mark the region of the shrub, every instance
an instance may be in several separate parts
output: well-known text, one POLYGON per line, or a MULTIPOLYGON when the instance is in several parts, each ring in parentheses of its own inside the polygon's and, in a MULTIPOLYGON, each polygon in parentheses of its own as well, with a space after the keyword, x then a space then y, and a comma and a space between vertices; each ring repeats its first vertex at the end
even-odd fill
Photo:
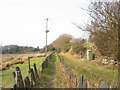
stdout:
POLYGON ((68 52, 70 50, 71 46, 72 45, 69 44, 65 45, 65 47, 63 49, 64 52, 68 52))

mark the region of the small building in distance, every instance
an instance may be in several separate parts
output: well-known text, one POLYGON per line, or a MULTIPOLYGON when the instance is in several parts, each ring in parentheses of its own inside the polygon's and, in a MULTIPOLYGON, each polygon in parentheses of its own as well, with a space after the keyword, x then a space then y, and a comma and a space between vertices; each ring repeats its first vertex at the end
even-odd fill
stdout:
POLYGON ((93 54, 92 50, 88 49, 86 53, 87 54, 86 57, 87 55, 87 60, 93 60, 93 54))

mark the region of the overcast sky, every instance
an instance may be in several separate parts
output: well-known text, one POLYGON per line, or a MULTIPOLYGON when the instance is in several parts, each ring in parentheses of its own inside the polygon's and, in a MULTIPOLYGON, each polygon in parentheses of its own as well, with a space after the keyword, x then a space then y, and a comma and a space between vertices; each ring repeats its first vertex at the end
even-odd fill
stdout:
POLYGON ((50 31, 48 34, 48 44, 51 43, 62 34, 65 33, 73 35, 76 38, 85 36, 85 34, 75 26, 71 23, 77 23, 83 26, 84 24, 89 22, 89 17, 86 11, 85 11, 80 8, 87 8, 89 3, 88 0, 0 0, 0 41, 2 45, 9 45, 11 44, 23 46, 31 46, 36 47, 38 46, 43 47, 45 44, 45 18, 49 18, 48 27, 48 28, 50 31))

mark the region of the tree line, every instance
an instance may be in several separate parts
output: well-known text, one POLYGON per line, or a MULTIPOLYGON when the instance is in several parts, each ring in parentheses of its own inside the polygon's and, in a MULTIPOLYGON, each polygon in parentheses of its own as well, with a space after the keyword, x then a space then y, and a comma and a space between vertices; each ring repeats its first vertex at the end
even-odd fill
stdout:
POLYGON ((61 35, 53 42, 49 45, 48 46, 48 51, 55 50, 57 51, 66 53, 67 52, 71 52, 71 54, 83 55, 84 56, 86 52, 87 48, 85 45, 87 42, 87 40, 82 38, 75 38, 71 35, 67 34, 63 34, 61 35))
POLYGON ((13 45, 5 45, 7 46, 2 46, 0 47, 2 50, 2 54, 17 54, 22 53, 35 52, 39 52, 40 51, 39 47, 34 48, 34 47, 23 46, 13 45))

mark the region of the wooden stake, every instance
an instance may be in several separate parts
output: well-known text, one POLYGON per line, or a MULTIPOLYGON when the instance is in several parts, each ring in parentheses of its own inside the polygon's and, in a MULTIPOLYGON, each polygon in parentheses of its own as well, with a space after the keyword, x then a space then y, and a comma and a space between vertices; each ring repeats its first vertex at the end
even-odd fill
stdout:
POLYGON ((19 67, 16 67, 16 74, 17 86, 20 88, 24 88, 24 85, 21 72, 19 67))
POLYGON ((31 86, 29 77, 27 75, 24 80, 25 84, 25 87, 26 89, 30 89, 31 86))
POLYGON ((36 78, 38 78, 39 77, 36 65, 34 62, 34 69, 36 78))

